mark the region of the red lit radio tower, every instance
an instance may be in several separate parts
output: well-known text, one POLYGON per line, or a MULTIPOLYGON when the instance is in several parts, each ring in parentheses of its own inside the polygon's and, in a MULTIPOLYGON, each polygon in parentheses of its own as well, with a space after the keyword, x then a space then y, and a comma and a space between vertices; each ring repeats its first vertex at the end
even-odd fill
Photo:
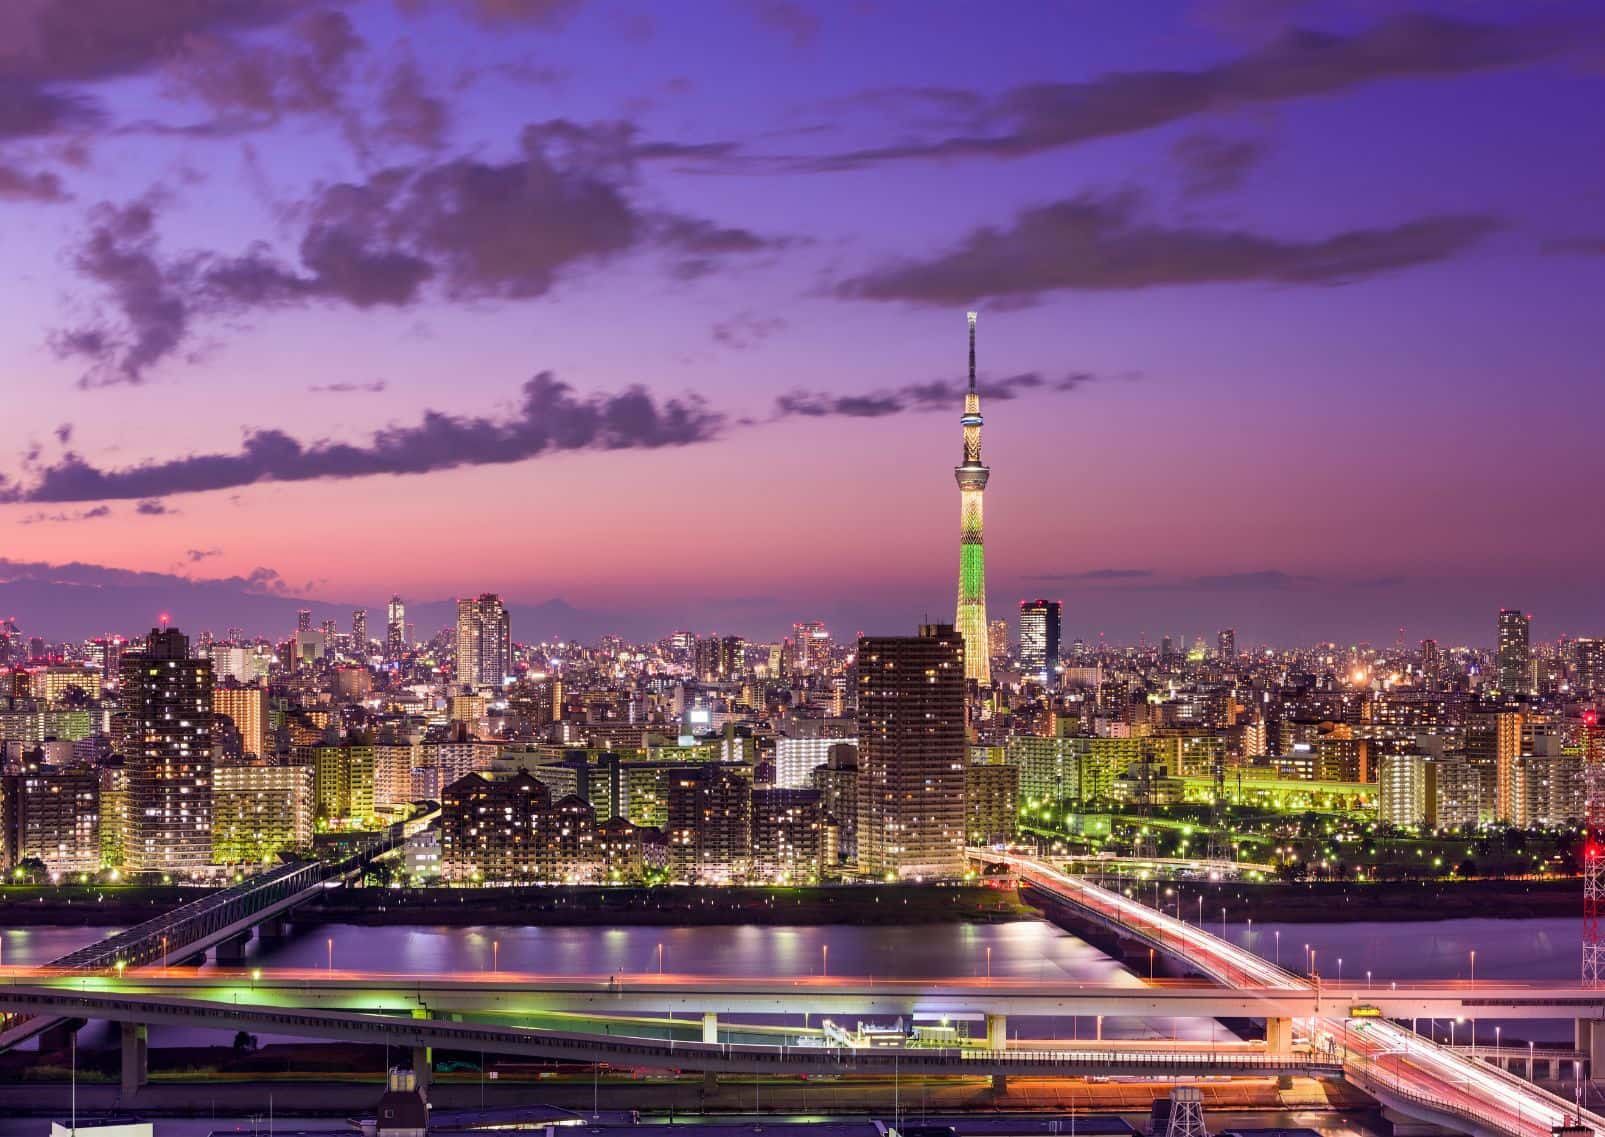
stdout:
POLYGON ((1582 982, 1585 987, 1605 986, 1605 939, 1601 933, 1601 919, 1605 912, 1605 769, 1602 765, 1599 712, 1592 709, 1583 713, 1584 772, 1586 801, 1583 858, 1583 880, 1584 886, 1582 982))

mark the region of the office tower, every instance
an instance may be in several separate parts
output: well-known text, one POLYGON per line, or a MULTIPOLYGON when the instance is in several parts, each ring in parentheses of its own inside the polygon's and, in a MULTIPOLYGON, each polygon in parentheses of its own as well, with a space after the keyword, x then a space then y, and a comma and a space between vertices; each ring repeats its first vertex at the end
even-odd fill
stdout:
POLYGON ((386 660, 395 661, 401 659, 406 650, 405 607, 401 598, 397 595, 393 595, 387 607, 386 646, 386 660))
POLYGON ((458 684, 475 687, 501 687, 511 675, 512 667, 509 617, 506 607, 496 594, 486 593, 474 598, 459 599, 457 604, 456 653, 456 676, 458 684))
POLYGON ((1530 645, 1530 629, 1531 617, 1515 609, 1500 609, 1498 616, 1498 632, 1496 661, 1498 690, 1503 696, 1532 694, 1532 675, 1530 645))
POLYGON ((367 610, 362 608, 353 610, 351 621, 351 636, 354 655, 366 656, 368 647, 367 610))
MULTIPOLYGON (((241 752, 247 758, 266 757, 271 751, 268 741, 269 722, 267 692, 263 686, 243 686, 233 682, 225 682, 213 687, 212 708, 214 716, 223 716, 230 720, 240 736, 241 752)), ((214 727, 221 727, 214 717, 214 727)))
POLYGON ((862 637, 857 644, 859 765, 858 861, 861 872, 885 879, 955 877, 964 873, 964 798, 966 746, 966 642, 951 625, 923 625, 915 637, 862 637))
POLYGON ((793 623, 793 673, 803 675, 814 674, 827 669, 830 661, 831 643, 830 635, 824 624, 818 620, 793 623))
POLYGON ((124 642, 121 636, 107 636, 93 638, 86 645, 86 657, 90 663, 98 669, 104 679, 113 680, 120 674, 120 665, 124 642))
POLYGON ((988 650, 983 531, 983 496, 989 477, 989 468, 981 461, 981 432, 983 423, 976 383, 975 342, 976 312, 968 314, 969 336, 969 383, 961 419, 963 430, 963 461, 955 469, 955 477, 961 492, 961 557, 955 626, 964 643, 965 677, 985 686, 990 684, 990 663, 988 650))
POLYGON ((311 611, 308 609, 299 609, 297 613, 297 625, 296 630, 299 632, 306 632, 311 630, 311 611))
POLYGON ((1572 686, 1586 697, 1605 692, 1605 641, 1597 638, 1578 638, 1572 645, 1573 653, 1572 686))
POLYGON ((281 852, 311 850, 314 831, 314 800, 313 769, 303 765, 270 765, 256 763, 236 765, 218 765, 213 772, 213 861, 220 864, 274 863, 281 852))
POLYGON ((989 651, 994 662, 1007 658, 1009 645, 1008 626, 1006 619, 995 619, 990 622, 989 629, 989 651))
POLYGON ((1061 602, 1038 599, 1033 601, 1021 601, 1019 618, 1021 667, 1026 674, 1045 684, 1051 684, 1058 666, 1061 634, 1061 602))
POLYGON ((1428 638, 1421 641, 1421 663, 1423 679, 1426 686, 1430 688, 1436 686, 1441 673, 1441 660, 1439 648, 1436 640, 1428 638))
POLYGON ((133 871, 185 871, 210 864, 212 833, 211 799, 212 697, 212 661, 191 659, 188 638, 175 628, 151 629, 141 653, 123 653, 120 699, 127 741, 129 832, 123 856, 133 871))
POLYGON ((1237 654, 1234 628, 1226 628, 1219 631, 1217 637, 1217 656, 1220 661, 1229 663, 1235 661, 1237 654))

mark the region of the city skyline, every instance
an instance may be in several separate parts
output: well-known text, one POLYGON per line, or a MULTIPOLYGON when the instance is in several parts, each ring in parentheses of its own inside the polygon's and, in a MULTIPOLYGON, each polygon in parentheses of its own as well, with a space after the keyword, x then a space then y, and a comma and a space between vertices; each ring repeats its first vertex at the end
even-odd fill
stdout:
POLYGON ((711 28, 613 6, 370 3, 164 7, 162 20, 116 21, 115 47, 85 45, 64 6, 23 5, 5 14, 0 80, 19 113, 0 124, 1 235, 22 287, 0 319, 0 361, 16 410, 0 427, 0 610, 65 636, 140 629, 162 611, 198 630, 233 602, 265 633, 284 610, 336 611, 500 592, 528 638, 617 631, 642 640, 682 627, 764 637, 813 615, 842 631, 900 633, 951 603, 951 410, 963 391, 956 319, 972 306, 985 318, 989 448, 1009 461, 989 495, 989 609, 1046 594, 1064 600, 1064 639, 1237 631, 1245 644, 1417 640, 1488 644, 1487 611, 1515 604, 1535 614, 1535 641, 1605 626, 1591 572, 1605 545, 1556 487, 1589 484, 1598 334, 1587 308, 1600 283, 1598 75, 1585 64, 1601 33, 1585 4, 1436 6, 1379 15, 1347 6, 1158 5, 1078 14, 1072 38, 1052 11, 978 24, 956 5, 921 12, 737 3, 711 28))

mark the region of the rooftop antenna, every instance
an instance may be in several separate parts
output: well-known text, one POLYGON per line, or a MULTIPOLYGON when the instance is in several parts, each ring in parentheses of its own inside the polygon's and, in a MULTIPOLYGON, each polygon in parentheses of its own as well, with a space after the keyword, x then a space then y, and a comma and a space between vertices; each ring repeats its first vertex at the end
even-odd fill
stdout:
POLYGON ((977 312, 971 311, 967 313, 969 339, 969 390, 973 392, 976 388, 976 351, 975 347, 977 312))

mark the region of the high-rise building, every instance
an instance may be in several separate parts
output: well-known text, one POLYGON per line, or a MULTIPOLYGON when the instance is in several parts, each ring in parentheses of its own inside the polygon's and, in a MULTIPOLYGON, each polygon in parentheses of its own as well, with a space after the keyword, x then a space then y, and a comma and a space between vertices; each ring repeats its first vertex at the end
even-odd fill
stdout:
POLYGON ((1497 682, 1500 693, 1504 695, 1529 695, 1533 691, 1530 643, 1530 629, 1531 617, 1515 609, 1500 609, 1498 616, 1497 662, 1497 682))
POLYGON ((1038 599, 1030 601, 1021 601, 1019 620, 1021 665, 1027 675, 1045 684, 1052 684, 1059 665, 1062 602, 1038 599))
POLYGON ((1006 619, 993 619, 989 626, 989 648, 991 656, 994 662, 1006 659, 1008 655, 1009 645, 1008 625, 1006 619))
POLYGON ((1593 695, 1605 692, 1605 640, 1594 638, 1579 638, 1573 642, 1572 686, 1585 695, 1593 695))
POLYGON ((242 755, 249 758, 261 758, 271 753, 267 733, 269 725, 267 692, 265 687, 254 685, 242 686, 232 682, 213 687, 212 708, 214 716, 226 716, 240 735, 242 755))
POLYGON ((485 593, 475 598, 458 599, 457 606, 456 648, 457 682, 461 685, 476 687, 501 687, 511 675, 512 667, 509 614, 500 597, 492 593, 485 593))
POLYGON ((793 624, 793 653, 792 668, 795 674, 813 674, 826 670, 829 664, 831 649, 831 637, 825 625, 819 621, 804 621, 793 624))
POLYGON ((303 632, 310 631, 312 627, 311 619, 313 615, 309 609, 299 609, 297 613, 297 632, 303 632))
POLYGON ((367 623, 367 612, 364 607, 353 610, 351 622, 351 633, 353 653, 359 657, 367 655, 369 641, 367 623))
POLYGON ((1440 677, 1441 671, 1441 657, 1437 640, 1428 638, 1421 641, 1421 663, 1423 680, 1428 688, 1435 687, 1440 677))
POLYGON ((961 464, 955 468, 955 477, 961 492, 961 553, 955 626, 964 643, 965 677, 985 686, 990 684, 990 654, 988 649, 983 529, 983 496, 989 477, 989 469, 981 460, 981 434, 983 422, 976 384, 975 342, 976 313, 971 311, 968 315, 969 335, 969 383, 961 419, 963 430, 963 455, 961 464))
POLYGON ((965 769, 965 800, 967 840, 975 845, 988 845, 1013 841, 1018 832, 1020 771, 1016 766, 1001 763, 969 764, 965 769))
POLYGON ((386 659, 392 661, 400 660, 405 653, 407 644, 405 606, 399 595, 393 595, 387 607, 386 642, 386 659))
POLYGON ((38 858, 52 874, 95 871, 101 867, 99 778, 95 771, 42 766, 0 778, 0 799, 3 803, 3 856, 13 864, 29 858, 38 858))
POLYGON ((1235 662, 1237 653, 1234 628, 1226 628, 1219 631, 1217 637, 1217 658, 1224 663, 1235 662))
POLYGON ((253 763, 217 766, 213 772, 213 860, 219 864, 266 863, 276 861, 280 853, 311 849, 314 827, 314 771, 306 765, 272 765, 253 763))
POLYGON ((857 643, 859 767, 857 846, 859 871, 880 878, 942 878, 962 875, 964 864, 966 724, 966 642, 950 625, 924 625, 915 637, 862 637, 857 643))
POLYGON ((124 854, 128 868, 137 871, 171 871, 197 869, 210 864, 212 836, 211 789, 212 755, 212 661, 190 658, 189 641, 177 628, 151 629, 142 652, 124 651, 120 695, 125 724, 129 825, 124 854))

